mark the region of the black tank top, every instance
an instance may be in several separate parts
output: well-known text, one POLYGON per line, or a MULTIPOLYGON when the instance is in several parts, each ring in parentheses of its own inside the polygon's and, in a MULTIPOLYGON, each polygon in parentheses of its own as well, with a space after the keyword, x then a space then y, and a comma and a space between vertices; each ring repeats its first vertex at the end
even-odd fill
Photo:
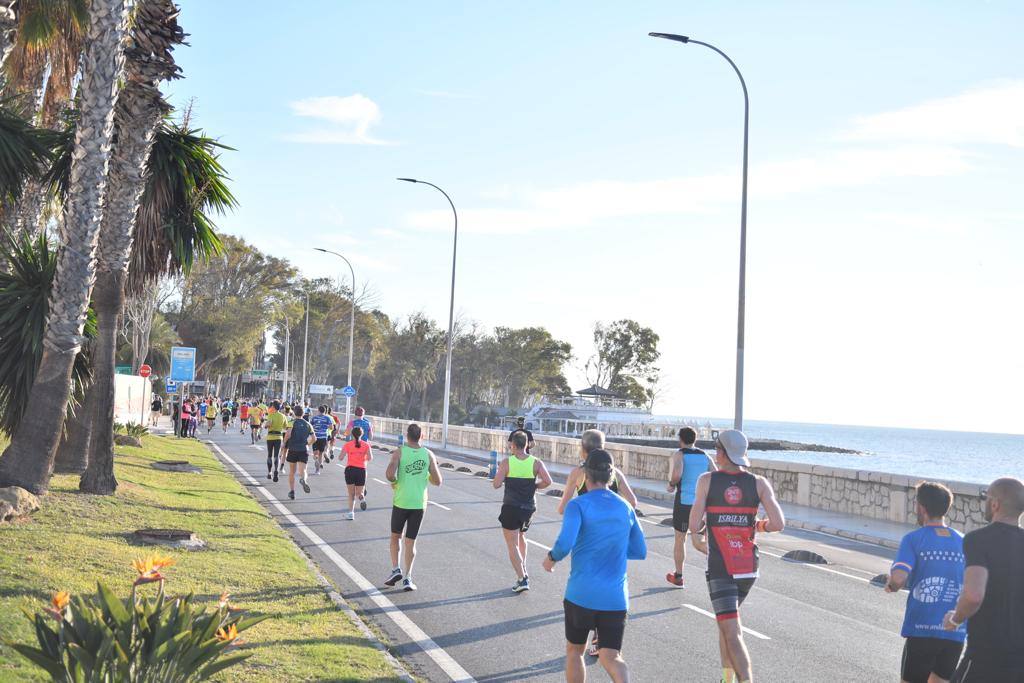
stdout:
POLYGON ((748 472, 734 472, 712 471, 706 506, 706 518, 709 531, 708 573, 712 578, 730 576, 734 578, 752 578, 758 576, 759 555, 757 546, 754 540, 754 527, 760 502, 756 477, 748 472))
MULTIPOLYGON (((609 490, 617 494, 619 490, 616 476, 613 471, 608 487, 609 490)), ((577 489, 577 495, 582 495, 588 492, 585 476, 577 489)), ((581 468, 584 467, 585 463, 580 465, 581 468)))

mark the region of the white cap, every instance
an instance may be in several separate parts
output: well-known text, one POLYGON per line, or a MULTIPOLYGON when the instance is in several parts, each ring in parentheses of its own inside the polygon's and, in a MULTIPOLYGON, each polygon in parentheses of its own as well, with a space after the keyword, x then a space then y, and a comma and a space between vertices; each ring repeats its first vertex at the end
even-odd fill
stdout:
POLYGON ((737 466, 750 467, 750 462, 747 456, 748 443, 748 439, 740 430, 730 429, 719 432, 718 441, 723 447, 729 460, 737 466))

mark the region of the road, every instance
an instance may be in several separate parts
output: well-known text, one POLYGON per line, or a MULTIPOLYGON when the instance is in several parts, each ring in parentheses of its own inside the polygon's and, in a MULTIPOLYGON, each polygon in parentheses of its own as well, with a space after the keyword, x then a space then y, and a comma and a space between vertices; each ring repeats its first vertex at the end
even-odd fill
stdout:
MULTIPOLYGON (((342 468, 331 463, 322 475, 309 478, 313 491, 288 502, 286 478, 275 484, 266 479, 265 445, 251 445, 248 437, 231 431, 202 436, 255 496, 331 578, 356 610, 386 635, 396 653, 416 675, 431 681, 556 681, 563 680, 564 639, 561 603, 570 561, 561 562, 553 575, 544 572, 539 563, 561 528, 556 497, 541 495, 529 536, 531 591, 518 595, 510 592, 514 579, 497 521, 501 496, 486 478, 445 468, 443 487, 430 489, 430 502, 419 539, 414 575, 419 591, 407 593, 382 586, 389 569, 390 488, 385 482, 386 451, 377 450, 368 470, 368 510, 351 521, 342 520, 345 490, 342 468)), ((889 595, 869 583, 869 578, 887 570, 892 550, 811 532, 794 531, 758 537, 763 553, 761 576, 741 612, 756 675, 760 681, 895 681, 902 647, 899 631, 905 597, 889 595), (781 559, 790 550, 810 550, 830 560, 827 566, 800 564, 781 559)), ((705 558, 688 549, 685 590, 672 589, 663 578, 672 566, 673 530, 658 523, 671 512, 661 505, 641 500, 649 552, 646 561, 629 563, 630 612, 623 651, 634 681, 714 681, 720 677, 715 625, 704 580, 705 558)), ((593 680, 609 680, 597 662, 588 658, 588 671, 593 680)), ((439 456, 440 461, 462 466, 459 461, 439 456)))

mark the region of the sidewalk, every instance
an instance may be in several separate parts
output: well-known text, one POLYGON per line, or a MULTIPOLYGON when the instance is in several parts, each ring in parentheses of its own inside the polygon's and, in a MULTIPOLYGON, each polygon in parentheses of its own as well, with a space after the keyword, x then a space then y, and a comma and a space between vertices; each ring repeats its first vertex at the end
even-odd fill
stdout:
MULTIPOLYGON (((914 530, 914 526, 834 511, 828 511, 787 502, 783 504, 788 527, 818 532, 894 549, 898 548, 900 541, 905 534, 914 530)), ((644 502, 660 506, 662 508, 648 512, 647 516, 654 518, 660 517, 670 519, 672 494, 667 493, 665 481, 630 477, 629 482, 637 497, 644 502)), ((465 462, 489 467, 492 459, 489 452, 452 445, 443 450, 438 442, 422 442, 438 455, 465 462)), ((544 462, 554 481, 564 483, 573 468, 568 465, 544 462)), ((397 435, 378 433, 377 439, 397 444, 397 435)))

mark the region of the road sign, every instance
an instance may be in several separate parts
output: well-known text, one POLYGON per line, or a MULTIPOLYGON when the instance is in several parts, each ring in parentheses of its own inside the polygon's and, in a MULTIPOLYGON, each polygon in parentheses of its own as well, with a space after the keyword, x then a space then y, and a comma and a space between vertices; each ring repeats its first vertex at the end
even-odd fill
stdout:
POLYGON ((195 383, 196 348, 192 347, 172 347, 170 352, 171 364, 169 379, 180 382, 195 383))
POLYGON ((139 375, 144 378, 148 378, 152 373, 152 368, 147 364, 142 364, 139 369, 139 375))
POLYGON ((355 388, 350 385, 345 387, 341 391, 342 395, 346 397, 351 398, 355 397, 357 392, 356 392, 355 388))
POLYGON ((131 365, 120 365, 115 367, 115 374, 131 375, 131 365))
POLYGON ((168 380, 166 384, 165 390, 167 394, 176 394, 178 390, 178 386, 176 382, 168 380))
POLYGON ((332 395, 334 392, 334 385, 326 385, 310 384, 309 387, 309 393, 315 395, 332 395))
POLYGON ((253 369, 250 373, 253 379, 267 379, 270 375, 270 371, 265 369, 253 369))

